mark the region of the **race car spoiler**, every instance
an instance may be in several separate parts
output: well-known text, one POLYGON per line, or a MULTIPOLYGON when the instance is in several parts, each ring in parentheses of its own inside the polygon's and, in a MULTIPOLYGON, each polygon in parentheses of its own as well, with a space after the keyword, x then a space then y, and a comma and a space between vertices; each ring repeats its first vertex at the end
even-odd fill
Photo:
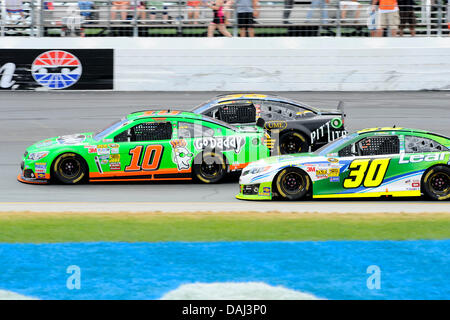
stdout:
POLYGON ((343 101, 339 101, 337 108, 337 110, 341 111, 343 117, 346 117, 346 114, 344 110, 344 103, 343 101))

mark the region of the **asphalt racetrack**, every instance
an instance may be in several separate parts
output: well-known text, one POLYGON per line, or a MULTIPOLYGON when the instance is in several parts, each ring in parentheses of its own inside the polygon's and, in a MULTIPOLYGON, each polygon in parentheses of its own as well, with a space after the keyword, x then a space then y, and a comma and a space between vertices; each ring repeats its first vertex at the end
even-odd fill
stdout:
MULTIPOLYGON (((209 185, 190 183, 169 183, 95 184, 75 186, 51 185, 27 185, 17 182, 21 157, 27 147, 37 141, 50 137, 82 132, 96 131, 131 112, 146 109, 164 108, 188 110, 216 95, 210 92, 42 92, 0 92, 0 203, 35 202, 56 202, 60 203, 77 202, 147 202, 151 211, 151 202, 166 203, 179 202, 180 206, 188 208, 190 202, 201 203, 215 202, 225 209, 228 203, 234 202, 234 207, 238 201, 234 198, 238 190, 237 177, 231 177, 221 184, 209 185)), ((370 127, 387 126, 409 127, 429 130, 450 136, 450 92, 329 92, 325 93, 315 92, 285 92, 277 94, 305 102, 311 105, 326 108, 335 108, 340 100, 345 101, 346 126, 349 131, 370 127)), ((403 199, 395 201, 397 208, 402 203, 404 207, 420 204, 430 208, 437 204, 419 199, 403 199)), ((378 200, 354 201, 362 208, 377 204, 378 200)), ((337 202, 333 201, 310 201, 311 207, 320 203, 332 206, 337 202)), ((448 201, 445 206, 439 205, 438 211, 450 212, 448 201)), ((275 210, 283 204, 274 202, 270 209, 275 210)), ((252 202, 241 202, 250 208, 252 202)), ((215 210, 214 203, 208 209, 215 210)), ((385 208, 390 205, 383 201, 385 208)))

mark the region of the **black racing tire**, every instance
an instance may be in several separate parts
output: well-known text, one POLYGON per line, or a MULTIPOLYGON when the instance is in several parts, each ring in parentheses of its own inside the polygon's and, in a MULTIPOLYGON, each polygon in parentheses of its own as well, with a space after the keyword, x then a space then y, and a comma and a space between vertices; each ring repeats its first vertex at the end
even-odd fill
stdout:
POLYGON ((223 179, 227 172, 227 165, 223 156, 223 155, 213 152, 208 151, 200 154, 194 159, 193 172, 195 178, 199 181, 205 183, 216 183, 223 179))
POLYGON ((284 131, 286 132, 281 132, 278 147, 279 154, 292 154, 299 153, 308 152, 309 146, 308 141, 303 134, 296 131, 284 131))
POLYGON ((312 185, 311 180, 307 174, 303 170, 296 168, 290 167, 285 169, 278 173, 274 180, 273 185, 274 183, 273 189, 275 189, 282 199, 289 200, 299 200, 303 198, 307 195, 310 190, 312 185))
POLYGON ((450 168, 447 166, 439 166, 439 165, 431 168, 427 171, 425 173, 422 180, 423 191, 425 195, 429 198, 433 200, 446 200, 450 199, 450 168))
POLYGON ((74 153, 66 153, 57 157, 53 164, 52 169, 55 179, 60 182, 64 184, 78 184, 83 182, 87 179, 88 175, 88 168, 86 163, 84 159, 80 156, 74 153))

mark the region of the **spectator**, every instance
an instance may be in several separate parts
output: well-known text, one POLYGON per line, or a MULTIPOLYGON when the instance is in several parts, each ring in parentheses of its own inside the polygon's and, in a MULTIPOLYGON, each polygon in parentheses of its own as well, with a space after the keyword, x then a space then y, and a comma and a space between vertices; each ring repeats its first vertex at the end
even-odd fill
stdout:
POLYGON ((191 23, 196 24, 198 24, 198 20, 200 16, 200 12, 199 7, 201 5, 201 1, 199 0, 189 0, 191 1, 187 1, 187 16, 188 20, 192 20, 191 23))
POLYGON ((7 13, 10 18, 12 17, 12 14, 19 13, 21 17, 22 20, 24 20, 24 15, 23 4, 22 0, 5 0, 5 4, 6 10, 7 13))
POLYGON ((320 8, 321 10, 321 12, 322 20, 326 22, 328 19, 327 3, 329 3, 329 0, 312 0, 311 5, 306 17, 307 19, 311 19, 313 17, 314 9, 316 8, 320 8))
POLYGON ((92 13, 91 11, 94 7, 94 3, 91 1, 78 1, 78 6, 80 11, 80 15, 82 16, 86 19, 92 19, 92 13))
POLYGON ((209 6, 213 11, 214 16, 212 21, 208 27, 208 37, 213 37, 215 31, 217 27, 221 33, 225 36, 227 37, 231 37, 232 36, 227 30, 225 25, 224 4, 224 0, 217 0, 214 2, 210 2, 209 6))
POLYGON ((389 28, 391 36, 395 37, 397 34, 398 27, 400 23, 400 18, 399 16, 397 0, 372 0, 373 10, 375 10, 375 7, 379 1, 379 4, 377 30, 376 34, 378 37, 382 37, 385 28, 389 28))
POLYGON ((355 12, 354 17, 355 20, 358 20, 360 15, 360 11, 361 5, 358 1, 359 0, 353 0, 349 1, 347 0, 343 0, 345 1, 340 1, 339 6, 340 6, 341 14, 341 19, 344 20, 347 18, 347 13, 349 10, 353 12, 354 11, 355 12))
POLYGON ((163 23, 167 23, 169 18, 168 13, 168 6, 164 5, 162 1, 156 0, 151 0, 153 1, 148 1, 148 4, 151 10, 150 13, 150 20, 153 21, 155 20, 158 13, 162 13, 162 17, 163 23))
POLYGON ((368 16, 367 23, 368 30, 370 31, 370 36, 372 37, 376 37, 377 33, 377 23, 378 19, 377 16, 377 12, 375 11, 369 6, 367 9, 368 16))
POLYGON ((150 15, 150 20, 154 21, 155 20, 158 13, 162 13, 162 17, 163 23, 168 23, 169 18, 168 11, 168 7, 161 1, 157 0, 153 0, 149 2, 151 10, 150 15))
POLYGON ((116 20, 116 12, 119 11, 120 11, 121 20, 125 21, 127 18, 127 11, 129 8, 129 1, 114 1, 112 2, 111 13, 111 20, 116 20))
POLYGON ((400 17, 399 36, 403 36, 405 27, 409 24, 409 28, 411 36, 415 36, 415 31, 416 19, 414 10, 414 6, 416 5, 414 0, 398 0, 399 13, 400 17))
POLYGON ((284 0, 284 4, 283 19, 283 23, 286 24, 290 24, 289 19, 292 9, 294 5, 294 0, 284 0))
POLYGON ((248 32, 248 37, 254 37, 254 27, 253 29, 254 22, 254 18, 257 18, 259 14, 258 10, 259 4, 258 0, 236 0, 236 8, 237 16, 239 31, 241 37, 246 37, 248 32))
MULTIPOLYGON (((130 15, 135 19, 137 18, 141 20, 145 20, 146 19, 146 15, 144 2, 135 0, 131 0, 130 3, 131 5, 129 9, 132 12, 128 12, 127 16, 130 15)), ((144 23, 146 22, 142 22, 140 23, 144 23)))
POLYGON ((230 20, 231 20, 232 7, 234 4, 234 0, 226 0, 224 8, 225 12, 225 23, 226 25, 230 25, 231 24, 230 20))

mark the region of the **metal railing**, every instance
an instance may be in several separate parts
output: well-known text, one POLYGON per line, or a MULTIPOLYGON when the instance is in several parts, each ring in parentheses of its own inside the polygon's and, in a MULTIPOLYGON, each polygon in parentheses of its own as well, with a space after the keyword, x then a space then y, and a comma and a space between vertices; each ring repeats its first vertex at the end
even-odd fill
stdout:
MULTIPOLYGON (((213 11, 204 0, 192 1, 170 0, 166 2, 162 1, 128 1, 128 5, 121 6, 115 1, 78 1, 70 0, 61 2, 31 1, 24 0, 18 11, 16 7, 11 10, 11 4, 5 0, 1 0, 0 23, 0 36, 29 36, 33 37, 52 36, 90 36, 179 37, 198 37, 207 36, 209 26, 213 20, 213 11)), ((327 3, 323 0, 307 0, 260 1, 259 14, 255 19, 249 30, 238 24, 239 20, 236 11, 236 0, 227 0, 223 8, 223 23, 232 36, 238 36, 242 29, 247 29, 248 35, 263 36, 392 36, 397 33, 388 32, 389 26, 380 30, 377 26, 376 8, 367 0, 357 2, 351 0, 347 1, 331 0, 327 3)), ((400 8, 401 23, 400 34, 406 36, 448 36, 450 32, 450 0, 419 0, 413 8, 400 8), (414 21, 402 27, 402 23, 412 21, 412 16, 414 21)), ((214 37, 222 34, 215 30, 214 37)))

